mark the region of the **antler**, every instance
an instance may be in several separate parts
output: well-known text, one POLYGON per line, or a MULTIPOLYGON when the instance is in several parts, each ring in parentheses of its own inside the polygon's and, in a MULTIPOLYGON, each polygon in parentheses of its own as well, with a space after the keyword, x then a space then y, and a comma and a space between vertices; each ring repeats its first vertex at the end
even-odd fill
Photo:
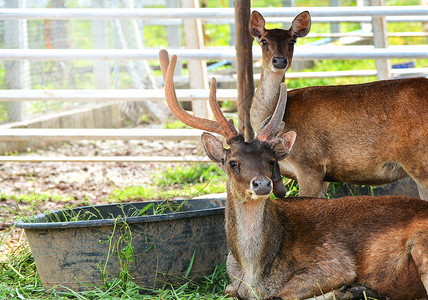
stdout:
POLYGON ((215 118, 222 129, 226 135, 225 138, 230 139, 238 135, 239 134, 235 127, 232 119, 231 118, 228 122, 227 120, 221 111, 216 98, 216 79, 213 77, 211 81, 210 91, 210 95, 209 100, 210 106, 215 118))
POLYGON ((159 57, 161 68, 165 84, 165 96, 169 107, 172 113, 181 121, 187 125, 197 129, 199 129, 219 134, 223 136, 228 140, 238 135, 237 131, 232 122, 234 121, 228 122, 222 113, 218 105, 216 98, 216 81, 214 77, 211 82, 211 87, 209 100, 210 106, 217 121, 217 122, 203 118, 197 117, 186 112, 179 104, 177 99, 173 82, 173 75, 177 59, 176 55, 171 56, 171 61, 169 61, 168 51, 164 50, 160 50, 159 57))
POLYGON ((282 131, 285 125, 282 119, 284 115, 287 99, 287 87, 285 83, 281 83, 280 88, 280 93, 276 108, 272 116, 268 118, 262 123, 262 127, 257 136, 257 139, 263 141, 267 141, 267 142, 271 141, 275 138, 278 133, 282 131))

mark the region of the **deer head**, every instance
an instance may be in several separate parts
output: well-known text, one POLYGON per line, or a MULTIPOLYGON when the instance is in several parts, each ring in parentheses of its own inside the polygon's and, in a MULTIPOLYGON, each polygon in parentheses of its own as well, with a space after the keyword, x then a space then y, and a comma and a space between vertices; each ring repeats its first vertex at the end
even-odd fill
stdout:
POLYGON ((306 36, 310 30, 311 24, 311 18, 309 12, 305 11, 296 16, 292 23, 291 27, 287 30, 281 29, 265 29, 265 20, 259 12, 253 11, 251 15, 249 30, 250 28, 250 33, 256 40, 262 48, 262 64, 264 70, 270 70, 273 72, 284 72, 290 67, 293 55, 294 48, 297 38, 306 36))
POLYGON ((284 159, 290 152, 296 137, 296 133, 292 131, 279 135, 284 125, 282 119, 285 110, 287 89, 285 84, 281 84, 280 99, 273 115, 264 122, 262 128, 256 138, 248 144, 237 131, 232 120, 228 121, 222 113, 216 99, 216 79, 212 78, 209 100, 210 105, 216 121, 200 118, 190 114, 181 108, 177 99, 173 82, 173 75, 177 59, 173 54, 170 63, 167 51, 162 50, 158 53, 165 84, 165 94, 168 105, 172 113, 180 120, 191 127, 219 134, 226 139, 226 148, 221 140, 209 133, 202 133, 202 143, 209 158, 218 164, 228 177, 228 191, 246 202, 269 197, 272 192, 279 198, 284 197, 286 191, 281 178, 278 161, 284 159))

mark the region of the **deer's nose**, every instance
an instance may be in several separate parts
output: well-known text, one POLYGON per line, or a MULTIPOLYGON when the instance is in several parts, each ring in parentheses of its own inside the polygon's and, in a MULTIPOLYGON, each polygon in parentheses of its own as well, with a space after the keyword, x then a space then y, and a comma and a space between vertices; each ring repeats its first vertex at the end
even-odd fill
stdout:
POLYGON ((288 60, 287 57, 273 57, 272 62, 273 66, 278 69, 282 69, 286 68, 288 64, 288 60))
POLYGON ((252 180, 251 185, 252 190, 254 191, 256 195, 267 195, 271 193, 272 191, 272 182, 270 179, 266 178, 256 178, 252 180))

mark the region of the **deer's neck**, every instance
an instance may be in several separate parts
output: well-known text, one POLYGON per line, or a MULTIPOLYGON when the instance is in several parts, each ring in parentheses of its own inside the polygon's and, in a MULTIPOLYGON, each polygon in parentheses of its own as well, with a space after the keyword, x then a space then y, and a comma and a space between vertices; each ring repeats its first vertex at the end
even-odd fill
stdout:
POLYGON ((263 69, 262 70, 260 81, 258 87, 252 100, 252 103, 250 111, 250 118, 251 124, 253 128, 256 133, 259 131, 261 123, 268 117, 273 114, 275 107, 279 97, 280 83, 284 81, 284 76, 285 76, 283 72, 277 72, 267 71, 263 69))
POLYGON ((262 276, 269 272, 273 261, 280 250, 285 233, 280 230, 280 226, 276 226, 277 220, 276 216, 273 212, 271 203, 269 199, 261 201, 253 201, 244 203, 240 201, 228 201, 228 206, 226 207, 227 221, 226 226, 228 239, 231 250, 234 256, 247 276, 246 280, 255 282, 262 276))

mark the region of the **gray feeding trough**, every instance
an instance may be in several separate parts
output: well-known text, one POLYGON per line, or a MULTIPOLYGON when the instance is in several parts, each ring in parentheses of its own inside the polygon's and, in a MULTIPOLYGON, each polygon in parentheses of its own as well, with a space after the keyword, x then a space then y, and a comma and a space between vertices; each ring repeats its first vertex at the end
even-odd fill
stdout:
POLYGON ((19 220, 15 226, 25 229, 31 250, 42 282, 45 289, 65 290, 70 289, 77 291, 87 290, 103 284, 103 275, 119 276, 121 265, 125 262, 120 255, 126 245, 132 245, 132 259, 128 260, 131 280, 141 287, 154 288, 166 282, 174 282, 178 277, 187 275, 190 277, 211 275, 217 265, 224 263, 228 251, 224 223, 224 211, 225 199, 191 199, 191 200, 157 201, 89 206, 37 215, 31 220, 19 220), (84 220, 70 221, 69 216, 76 216, 84 220), (161 214, 153 214, 166 203, 161 214), (142 211, 146 215, 139 215, 142 211))

